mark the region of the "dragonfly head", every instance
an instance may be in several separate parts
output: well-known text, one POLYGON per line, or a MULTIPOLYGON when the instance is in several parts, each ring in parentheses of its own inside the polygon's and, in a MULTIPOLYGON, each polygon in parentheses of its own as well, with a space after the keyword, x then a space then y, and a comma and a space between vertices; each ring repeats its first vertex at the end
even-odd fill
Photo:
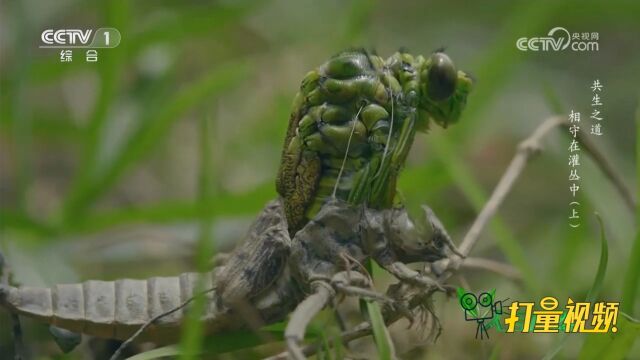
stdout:
POLYGON ((452 124, 457 122, 466 104, 468 94, 472 89, 474 81, 470 76, 461 70, 457 70, 452 60, 443 51, 436 51, 427 59, 420 64, 420 91, 421 93, 419 106, 427 115, 421 128, 425 131, 429 120, 433 120, 437 124, 445 128, 452 124))

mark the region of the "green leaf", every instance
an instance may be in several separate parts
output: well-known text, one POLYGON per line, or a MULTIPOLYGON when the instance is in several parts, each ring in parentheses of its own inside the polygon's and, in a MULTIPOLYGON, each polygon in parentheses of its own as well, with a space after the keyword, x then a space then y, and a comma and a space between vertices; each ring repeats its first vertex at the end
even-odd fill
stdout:
POLYGON ((621 359, 626 359, 628 354, 634 343, 640 336, 640 323, 634 321, 628 318, 623 313, 618 318, 617 325, 618 331, 605 334, 589 334, 583 346, 578 359, 581 360, 604 359, 614 360, 621 359))
MULTIPOLYGON (((200 152, 200 168, 198 192, 200 220, 201 224, 200 231, 200 237, 198 241, 196 255, 196 264, 199 272, 207 271, 209 261, 214 255, 213 242, 211 238, 211 230, 213 218, 209 200, 215 191, 214 186, 214 173, 211 156, 212 148, 209 121, 208 116, 201 116, 199 132, 200 152)), ((180 345, 181 351, 180 360, 194 359, 196 355, 200 353, 202 347, 204 334, 204 326, 201 319, 206 307, 206 297, 200 295, 194 299, 194 303, 188 314, 184 327, 180 345)), ((198 293, 205 291, 203 279, 199 279, 196 288, 198 293)))
MULTIPOLYGON (((255 332, 247 330, 223 332, 212 336, 207 336, 203 347, 199 354, 192 355, 217 355, 247 349, 260 345, 264 343, 263 339, 268 336, 274 337, 277 341, 281 341, 284 336, 284 324, 278 323, 263 328, 260 332, 255 332)), ((178 345, 173 345, 156 349, 128 358, 128 360, 147 360, 170 356, 173 357, 180 356, 182 353, 178 345)))
POLYGON ((334 353, 334 358, 339 360, 345 358, 345 354, 344 347, 341 337, 341 335, 337 330, 336 332, 334 329, 332 339, 333 337, 334 353))
POLYGON ((247 62, 232 61, 217 67, 177 93, 157 111, 152 113, 154 117, 143 122, 141 127, 127 140, 125 144, 117 153, 113 162, 92 179, 81 182, 72 191, 65 204, 65 218, 69 223, 72 219, 76 221, 76 216, 113 185, 131 166, 153 150, 158 143, 165 137, 173 124, 182 116, 198 104, 239 84, 251 72, 247 62))
MULTIPOLYGON (((78 232, 97 232, 114 226, 118 226, 142 223, 166 223, 199 219, 200 210, 197 202, 189 201, 164 201, 154 203, 93 213, 90 218, 80 219, 69 226, 66 230, 78 232)), ((215 216, 223 215, 230 216, 255 215, 264 205, 268 201, 276 196, 273 184, 270 180, 249 191, 237 194, 227 193, 220 193, 206 200, 210 205, 209 211, 215 216)), ((7 222, 6 226, 19 225, 7 222)))
POLYGON ((635 314, 634 309, 637 300, 638 292, 640 288, 640 231, 636 235, 635 240, 632 246, 631 252, 628 263, 628 267, 624 279, 624 285, 622 299, 622 309, 627 312, 635 314))
POLYGON ((254 347, 264 343, 264 339, 267 335, 273 337, 279 341, 284 338, 284 331, 265 331, 256 333, 252 331, 230 331, 232 332, 222 333, 212 337, 207 337, 206 341, 204 345, 203 352, 210 355, 220 354, 254 347))
POLYGON ((176 345, 170 345, 172 346, 167 346, 155 349, 141 353, 131 357, 127 358, 127 360, 148 360, 155 359, 172 356, 177 356, 181 353, 176 345))
MULTIPOLYGON (((632 314, 636 314, 634 310, 640 287, 640 230, 636 234, 635 240, 632 245, 628 262, 628 266, 624 278, 622 301, 622 309, 628 313, 632 314)), ((638 100, 639 104, 636 110, 635 116, 636 130, 636 154, 640 154, 640 129, 640 97, 638 100)), ((640 156, 636 156, 637 165, 636 168, 636 179, 640 179, 640 156)), ((640 207, 636 206, 636 224, 640 224, 640 207)), ((640 197, 640 182, 637 182, 636 197, 636 202, 640 197)))
POLYGON ((599 223, 600 227, 601 252, 599 261, 598 268, 594 282, 585 299, 587 302, 591 302, 595 301, 600 293, 604 279, 608 262, 608 246, 606 237, 605 232, 605 228, 600 215, 596 213, 596 217, 599 223))
MULTIPOLYGON (((88 125, 83 134, 83 148, 80 153, 81 157, 79 168, 72 183, 72 189, 88 181, 96 169, 98 151, 101 145, 100 138, 104 131, 108 113, 117 95, 117 91, 123 66, 124 47, 116 47, 106 56, 102 56, 97 68, 100 79, 100 86, 96 102, 88 121, 88 125)), ((106 3, 105 16, 105 22, 125 33, 129 30, 130 11, 128 2, 119 0, 106 3)))
MULTIPOLYGON (((604 225, 600 216, 598 213, 595 214, 600 226, 600 230, 601 252, 598 267, 594 281, 585 299, 586 302, 594 302, 599 295, 605 275, 608 262, 608 248, 604 225)), ((552 359, 563 350, 564 347, 568 338, 568 334, 566 333, 561 335, 561 337, 555 345, 544 356, 543 360, 548 360, 552 359)), ((582 348, 588 346, 589 339, 597 338, 597 334, 596 337, 589 337, 582 348)))
POLYGON ((10 209, 0 209, 0 231, 4 231, 7 229, 20 230, 44 236, 51 236, 54 234, 54 230, 47 225, 38 221, 25 212, 21 211, 17 211, 10 209))
POLYGON ((393 354, 393 345, 390 338, 378 304, 372 301, 366 301, 368 313, 371 324, 378 353, 378 358, 382 360, 387 360, 395 358, 393 354))
POLYGON ((331 350, 329 346, 328 340, 324 332, 323 331, 320 335, 321 342, 321 346, 317 356, 319 360, 320 359, 327 360, 331 359, 331 350))
POLYGON ((500 359, 501 347, 499 343, 496 343, 491 352, 490 357, 489 355, 489 360, 496 360, 500 359))
MULTIPOLYGON (((627 318, 622 312, 618 319, 617 332, 604 334, 590 334, 584 343, 580 354, 579 359, 584 360, 607 358, 608 359, 625 359, 627 354, 640 334, 640 324, 627 318)), ((603 281, 604 275, 603 262, 606 269, 607 255, 607 242, 604 231, 604 227, 598 214, 597 215, 601 228, 602 251, 597 275, 591 290, 587 296, 588 301, 594 301, 597 297, 603 281)))

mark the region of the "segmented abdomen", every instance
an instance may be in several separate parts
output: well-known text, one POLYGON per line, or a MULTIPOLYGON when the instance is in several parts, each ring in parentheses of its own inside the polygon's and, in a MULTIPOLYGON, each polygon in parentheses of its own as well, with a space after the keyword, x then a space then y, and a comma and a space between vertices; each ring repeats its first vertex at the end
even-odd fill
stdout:
MULTIPOLYGON (((208 289, 213 287, 212 274, 185 273, 175 277, 156 277, 144 280, 125 279, 113 281, 89 281, 79 284, 66 284, 56 285, 51 288, 29 287, 9 288, 5 301, 8 306, 19 313, 76 332, 106 338, 126 339, 151 318, 175 308, 194 295, 198 276, 203 276, 203 288, 208 289)), ((182 309, 159 319, 145 331, 140 340, 151 339, 157 342, 169 341, 179 335, 178 327, 186 309, 182 309)), ((207 306, 202 318, 209 323, 219 315, 214 299, 215 291, 207 294, 207 306)), ((217 327, 224 324, 218 323, 209 324, 217 327)))

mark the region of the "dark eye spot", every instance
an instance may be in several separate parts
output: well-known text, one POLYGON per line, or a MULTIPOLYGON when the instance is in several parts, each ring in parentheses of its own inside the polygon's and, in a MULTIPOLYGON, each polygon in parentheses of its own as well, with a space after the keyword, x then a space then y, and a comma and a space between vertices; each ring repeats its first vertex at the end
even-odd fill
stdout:
POLYGON ((449 98, 455 91, 457 76, 457 72, 455 66, 450 58, 446 54, 438 52, 433 54, 430 59, 431 61, 431 66, 428 71, 427 80, 427 92, 429 97, 434 100, 439 101, 449 98))

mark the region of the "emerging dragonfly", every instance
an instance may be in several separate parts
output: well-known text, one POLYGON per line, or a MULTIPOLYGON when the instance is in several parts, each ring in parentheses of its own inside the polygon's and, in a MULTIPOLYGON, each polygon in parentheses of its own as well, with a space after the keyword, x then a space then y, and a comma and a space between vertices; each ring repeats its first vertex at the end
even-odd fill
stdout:
POLYGON ((457 70, 448 56, 439 50, 427 59, 399 51, 386 61, 363 51, 347 51, 336 56, 320 67, 307 74, 295 99, 284 146, 281 164, 277 179, 277 190, 283 199, 290 230, 293 234, 315 215, 328 198, 337 198, 353 204, 364 204, 374 209, 388 208, 397 203, 396 180, 413 142, 416 131, 427 131, 431 121, 445 127, 458 121, 472 84, 471 79, 463 72, 457 70))
POLYGON ((428 234, 418 230, 403 207, 396 188, 396 182, 417 132, 426 132, 432 123, 446 127, 459 119, 472 86, 471 77, 456 68, 448 56, 439 50, 426 58, 399 51, 386 60, 363 50, 348 50, 337 55, 306 75, 294 101, 276 185, 280 197, 266 205, 250 229, 244 242, 208 274, 184 274, 177 277, 142 280, 90 281, 80 284, 54 286, 50 289, 0 286, 0 302, 11 311, 36 318, 62 328, 99 337, 126 339, 144 324, 156 318, 140 338, 160 342, 179 335, 179 326, 184 314, 182 309, 162 317, 193 295, 195 279, 205 275, 207 286, 215 290, 207 294, 209 304, 202 318, 210 332, 282 321, 295 309, 285 333, 290 356, 304 358, 300 346, 306 324, 336 293, 381 299, 371 288, 370 279, 361 264, 371 258, 403 283, 425 289, 440 287, 438 283, 405 265, 414 262, 433 262, 446 256, 446 249, 455 250, 443 226, 430 209, 424 207, 431 230, 428 234))

